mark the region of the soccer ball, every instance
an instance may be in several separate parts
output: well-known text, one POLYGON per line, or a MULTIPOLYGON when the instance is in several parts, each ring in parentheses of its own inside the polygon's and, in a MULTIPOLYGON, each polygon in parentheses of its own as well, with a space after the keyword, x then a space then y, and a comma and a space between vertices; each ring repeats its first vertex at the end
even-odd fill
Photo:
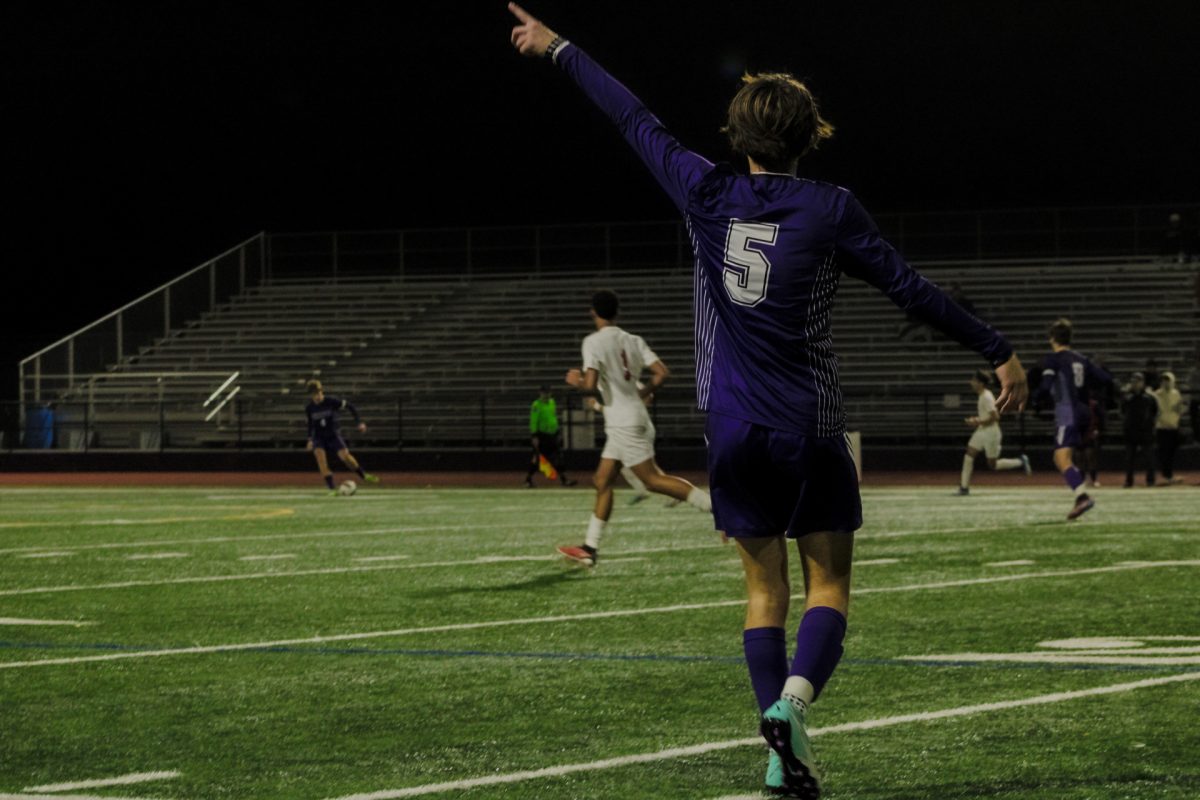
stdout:
POLYGON ((353 496, 357 491, 357 484, 351 480, 346 480, 339 485, 338 492, 342 496, 353 496))

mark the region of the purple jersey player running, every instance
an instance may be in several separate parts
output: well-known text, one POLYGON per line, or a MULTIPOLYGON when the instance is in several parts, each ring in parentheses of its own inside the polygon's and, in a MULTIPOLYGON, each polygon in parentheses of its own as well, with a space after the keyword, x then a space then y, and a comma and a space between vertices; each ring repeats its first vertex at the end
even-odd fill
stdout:
POLYGON ((1073 520, 1094 507, 1095 501, 1087 494, 1083 473, 1073 464, 1073 451, 1082 445, 1091 421, 1086 384, 1111 384, 1114 380, 1108 372, 1094 365, 1084 356, 1070 349, 1072 334, 1072 324, 1068 319, 1060 318, 1049 326, 1049 342, 1053 352, 1041 358, 1041 380, 1034 396, 1035 405, 1047 398, 1053 399, 1055 422, 1055 447, 1053 455, 1055 465, 1063 475, 1064 480, 1075 495, 1074 505, 1067 515, 1067 520, 1073 520))
POLYGON ((749 176, 687 151, 637 99, 578 47, 566 41, 514 4, 508 6, 519 21, 510 38, 520 54, 551 59, 610 118, 684 216, 695 253, 695 330, 698 406, 707 413, 708 464, 715 524, 737 543, 744 567, 748 596, 743 642, 753 688, 762 713, 760 729, 771 748, 766 781, 770 793, 816 799, 820 788, 805 728, 806 714, 840 660, 848 610, 853 533, 862 523, 856 472, 846 439, 837 361, 831 343, 830 308, 842 272, 875 285, 902 308, 986 357, 996 369, 1002 389, 997 405, 1001 412, 1022 408, 1027 392, 1023 368, 1005 339, 911 269, 885 240, 850 191, 795 176, 799 159, 832 131, 806 87, 788 74, 748 76, 730 106, 727 130, 734 150, 749 160, 749 176), (803 568, 806 609, 796 637, 796 652, 789 669, 784 635, 790 595, 786 537, 796 539, 803 568))
POLYGON ((339 430, 338 413, 344 410, 349 411, 353 417, 360 433, 365 433, 367 428, 354 405, 343 399, 325 395, 320 381, 312 380, 305 385, 311 396, 311 401, 305 408, 308 426, 308 437, 306 449, 313 452, 320 472, 331 495, 335 494, 332 470, 329 465, 330 454, 336 454, 340 460, 366 482, 377 483, 379 477, 365 472, 351 453, 339 430))

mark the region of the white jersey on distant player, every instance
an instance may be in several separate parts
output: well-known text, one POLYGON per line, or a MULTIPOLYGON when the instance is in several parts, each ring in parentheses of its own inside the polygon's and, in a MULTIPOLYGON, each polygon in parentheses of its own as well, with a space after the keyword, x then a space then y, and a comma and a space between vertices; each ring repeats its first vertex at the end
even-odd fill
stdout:
POLYGON ((645 367, 659 360, 642 337, 631 334, 614 325, 609 325, 584 338, 582 346, 583 370, 596 369, 598 373, 597 386, 603 398, 605 428, 645 426, 650 422, 648 411, 638 391, 638 378, 645 367))
MULTIPOLYGON (((988 389, 984 389, 978 396, 977 407, 977 415, 981 422, 986 423, 991 419, 993 413, 996 409, 996 401, 992 392, 988 389)), ((995 421, 992 425, 998 425, 998 421, 995 421)))

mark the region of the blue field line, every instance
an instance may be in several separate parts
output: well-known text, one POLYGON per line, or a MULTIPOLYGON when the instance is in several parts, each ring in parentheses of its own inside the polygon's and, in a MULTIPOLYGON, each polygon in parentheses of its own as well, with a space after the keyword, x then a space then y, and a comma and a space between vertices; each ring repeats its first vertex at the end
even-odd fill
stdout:
MULTIPOLYGON (((644 662, 744 664, 743 656, 647 654, 593 653, 427 649, 332 648, 297 646, 271 646, 233 651, 229 653, 262 653, 331 656, 382 656, 405 657, 528 659, 536 660, 644 662)), ((840 663, 845 666, 877 666, 892 667, 1026 669, 1081 671, 1105 671, 1126 672, 1149 671, 1200 672, 1200 666, 1172 665, 999 662, 980 662, 952 659, 933 661, 898 658, 843 658, 840 663)), ((0 649, 63 650, 156 651, 172 648, 128 645, 113 643, 65 643, 0 641, 0 649)))

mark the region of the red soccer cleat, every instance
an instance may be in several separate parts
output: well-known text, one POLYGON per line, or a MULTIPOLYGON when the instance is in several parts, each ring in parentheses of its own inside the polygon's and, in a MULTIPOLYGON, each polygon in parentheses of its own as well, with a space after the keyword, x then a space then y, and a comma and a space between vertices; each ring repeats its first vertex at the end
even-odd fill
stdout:
POLYGON ((581 546, 559 546, 557 549, 559 553, 569 559, 583 564, 587 566, 594 566, 597 560, 598 554, 594 548, 588 547, 586 544, 581 546))

